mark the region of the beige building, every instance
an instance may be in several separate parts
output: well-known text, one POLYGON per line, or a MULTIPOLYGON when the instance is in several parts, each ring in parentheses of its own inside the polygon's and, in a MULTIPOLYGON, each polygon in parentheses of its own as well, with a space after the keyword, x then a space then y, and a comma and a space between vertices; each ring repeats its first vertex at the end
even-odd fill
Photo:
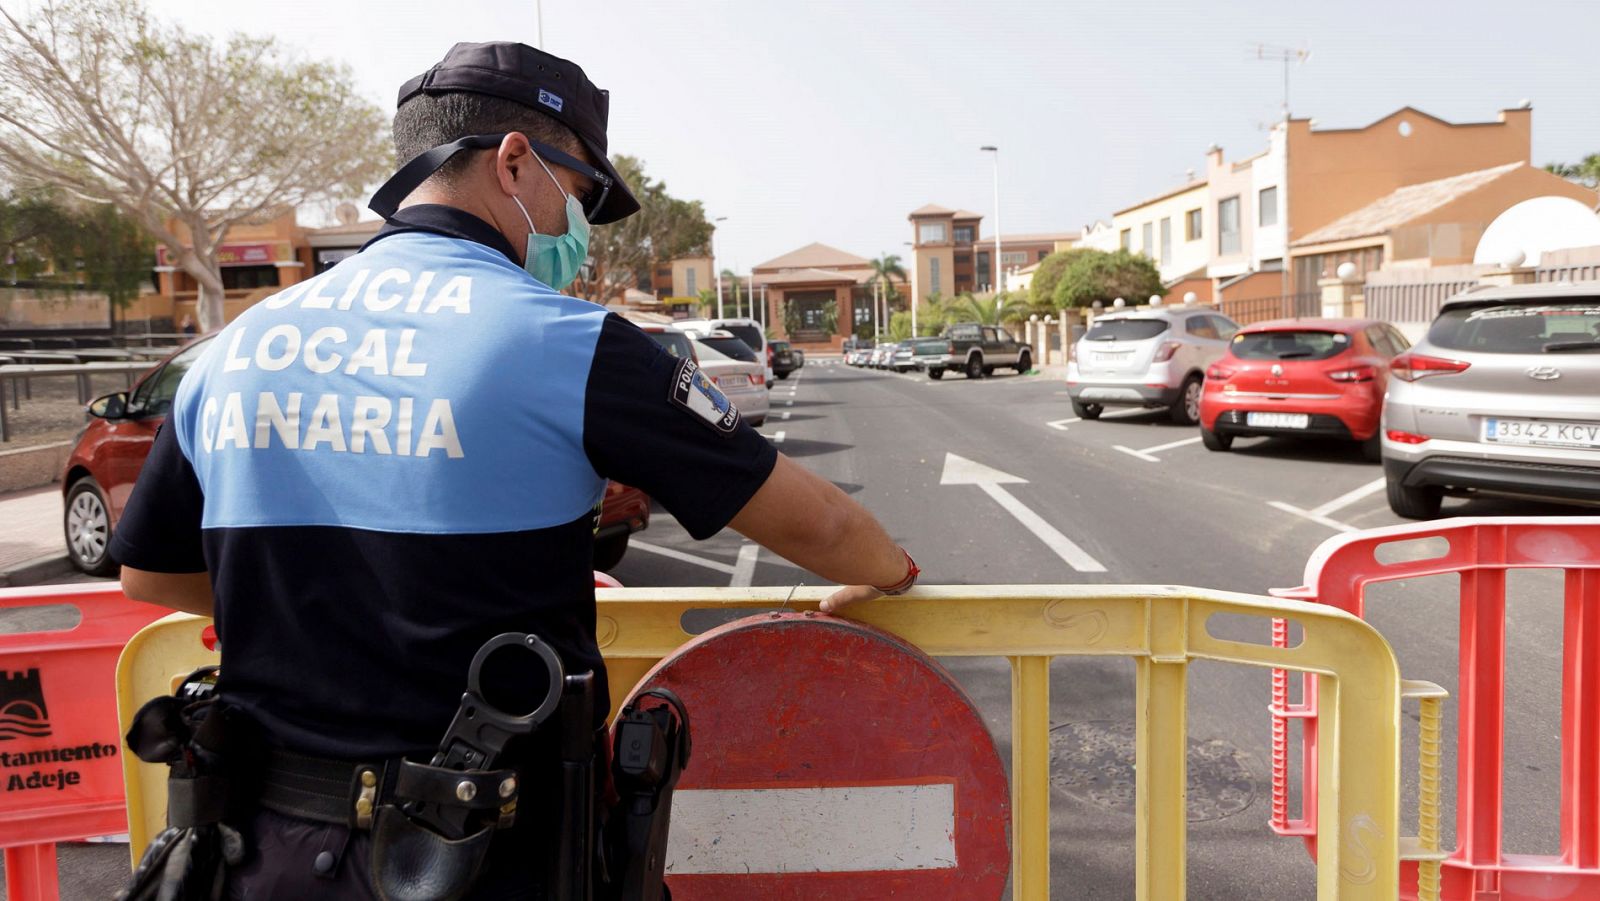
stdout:
POLYGON ((1146 256, 1157 265, 1164 285, 1179 296, 1193 290, 1201 300, 1211 300, 1211 283, 1206 270, 1210 259, 1208 237, 1216 226, 1210 220, 1209 185, 1205 178, 1192 178, 1184 184, 1114 213, 1110 230, 1116 233, 1119 247, 1146 256))
POLYGON ((753 267, 753 279, 757 290, 765 292, 767 319, 774 334, 798 344, 839 346, 847 335, 873 323, 872 294, 869 283, 874 273, 870 260, 820 243, 813 243, 753 267))

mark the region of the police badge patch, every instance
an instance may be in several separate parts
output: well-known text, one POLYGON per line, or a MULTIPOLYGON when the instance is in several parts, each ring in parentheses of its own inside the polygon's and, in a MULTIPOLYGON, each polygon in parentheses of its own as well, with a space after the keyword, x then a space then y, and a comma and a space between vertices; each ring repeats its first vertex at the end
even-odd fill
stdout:
POLYGON ((740 412, 700 369, 694 360, 685 358, 681 361, 673 381, 670 400, 721 434, 731 434, 739 423, 740 412))

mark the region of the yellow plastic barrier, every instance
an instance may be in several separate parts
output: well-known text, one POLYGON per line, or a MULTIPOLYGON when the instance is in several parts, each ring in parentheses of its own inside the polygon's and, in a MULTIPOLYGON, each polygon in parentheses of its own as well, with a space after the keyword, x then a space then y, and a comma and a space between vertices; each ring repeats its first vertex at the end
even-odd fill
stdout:
MULTIPOLYGON (((1137 675, 1136 897, 1142 901, 1178 901, 1186 896, 1186 687, 1188 661, 1202 659, 1318 674, 1323 704, 1317 778, 1320 793, 1317 886, 1321 901, 1397 899, 1399 866, 1399 712, 1401 684, 1393 652, 1377 630, 1353 616, 1323 605, 1195 589, 1143 586, 952 586, 920 588, 908 597, 875 601, 851 609, 852 617, 899 635, 933 656, 1005 656, 1012 670, 1013 898, 1030 901, 1049 897, 1049 663, 1057 655, 1133 656, 1137 675), (1207 629, 1216 614, 1260 616, 1264 638, 1273 617, 1284 617, 1304 631, 1302 643, 1289 649, 1216 638, 1207 629)), ((773 608, 783 603, 787 589, 612 589, 599 591, 598 636, 611 676, 614 706, 652 665, 691 637, 681 625, 686 611, 701 609, 773 608)), ((179 615, 152 624, 131 642, 119 666, 119 701, 125 721, 143 698, 171 689, 174 677, 214 658, 200 646, 199 631, 208 621, 179 615)), ((131 847, 136 857, 163 821, 164 772, 137 764, 129 754, 128 794, 131 847)), ((815 609, 826 590, 796 591, 790 609, 815 609)))

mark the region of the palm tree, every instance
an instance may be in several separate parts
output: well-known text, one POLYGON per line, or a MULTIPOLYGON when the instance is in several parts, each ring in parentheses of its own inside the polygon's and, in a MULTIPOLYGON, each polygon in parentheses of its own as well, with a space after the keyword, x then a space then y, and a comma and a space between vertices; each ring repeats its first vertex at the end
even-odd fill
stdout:
POLYGON ((903 284, 908 279, 907 274, 898 255, 892 254, 884 254, 881 258, 870 261, 873 274, 868 282, 869 286, 882 282, 885 286, 884 290, 886 299, 891 302, 899 296, 894 286, 894 279, 898 278, 903 284))
POLYGON ((738 317, 742 315, 740 311, 741 307, 740 280, 737 274, 732 269, 723 269, 719 277, 724 280, 731 281, 734 316, 738 317))
POLYGON ((951 301, 951 311, 958 320, 996 326, 1023 319, 1028 314, 1028 306, 1021 298, 1006 294, 998 294, 982 299, 975 298, 970 294, 964 294, 951 301))

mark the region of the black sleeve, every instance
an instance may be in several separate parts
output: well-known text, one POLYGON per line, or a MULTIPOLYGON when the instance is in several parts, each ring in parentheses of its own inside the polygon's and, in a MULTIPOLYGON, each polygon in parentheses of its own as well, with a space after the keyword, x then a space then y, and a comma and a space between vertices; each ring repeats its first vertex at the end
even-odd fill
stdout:
POLYGON ((640 489, 665 506, 697 540, 707 538, 724 528, 766 481, 777 461, 777 450, 742 419, 691 360, 675 358, 632 323, 612 313, 603 323, 587 384, 583 446, 597 473, 640 489))
POLYGON ((203 553, 201 533, 203 497, 196 475, 176 439, 176 431, 169 422, 160 428, 113 535, 109 553, 118 563, 140 570, 167 573, 199 573, 208 570, 203 553))

